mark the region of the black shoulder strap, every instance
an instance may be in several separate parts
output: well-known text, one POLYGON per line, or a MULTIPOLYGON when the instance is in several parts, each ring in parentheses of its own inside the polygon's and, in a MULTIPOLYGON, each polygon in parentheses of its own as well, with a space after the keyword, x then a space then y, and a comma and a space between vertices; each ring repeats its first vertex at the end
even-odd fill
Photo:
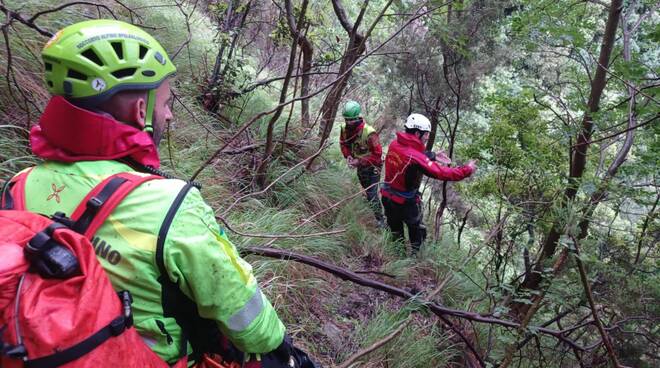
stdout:
POLYGON ((167 235, 176 214, 187 194, 194 187, 190 184, 186 184, 180 191, 174 200, 167 213, 159 230, 156 247, 155 260, 160 273, 158 280, 161 285, 161 299, 164 317, 173 317, 181 328, 183 332, 179 348, 179 359, 187 354, 187 346, 189 330, 191 326, 185 319, 184 314, 192 312, 197 315, 196 305, 194 310, 191 310, 189 300, 180 290, 177 284, 171 281, 166 270, 164 259, 164 248, 167 235))
POLYGON ((109 176, 95 186, 83 199, 71 215, 71 219, 76 222, 73 226, 73 230, 91 238, 96 231, 105 221, 111 213, 122 201, 127 196, 135 189, 146 181, 161 179, 161 177, 154 175, 139 175, 128 172, 123 172, 109 176))
POLYGON ((156 248, 156 263, 162 275, 167 275, 164 260, 164 245, 170 226, 180 206, 188 192, 192 189, 193 185, 188 182, 180 191, 170 207, 159 230, 156 248))
POLYGON ((204 353, 222 353, 225 359, 232 359, 242 362, 240 352, 227 350, 223 341, 223 336, 215 321, 200 317, 196 303, 185 295, 176 283, 169 278, 165 265, 164 254, 164 248, 168 232, 176 214, 187 193, 194 187, 194 183, 188 183, 181 190, 170 207, 160 228, 157 241, 156 260, 160 273, 158 280, 162 288, 162 295, 161 297, 164 317, 173 317, 182 330, 182 335, 179 358, 187 355, 187 342, 191 344, 193 351, 189 357, 190 361, 198 361, 204 353))
POLYGON ((96 196, 90 198, 85 204, 85 209, 82 215, 75 222, 72 229, 81 234, 85 233, 100 210, 107 202, 109 198, 115 194, 121 185, 125 183, 127 179, 120 177, 115 177, 105 184, 96 196))

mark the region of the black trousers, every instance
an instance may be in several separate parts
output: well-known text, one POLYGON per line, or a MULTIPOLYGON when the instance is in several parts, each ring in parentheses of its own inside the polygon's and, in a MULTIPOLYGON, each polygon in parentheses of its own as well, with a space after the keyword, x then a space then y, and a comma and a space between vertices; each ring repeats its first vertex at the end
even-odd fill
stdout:
POLYGON ((381 221, 383 220, 383 215, 381 206, 378 197, 379 186, 377 184, 380 180, 380 169, 373 166, 357 167, 357 173, 360 183, 363 188, 367 188, 366 193, 367 199, 371 208, 374 213, 376 220, 381 221))
POLYGON ((407 225, 413 255, 418 252, 426 236, 426 229, 422 221, 421 202, 418 202, 414 199, 408 200, 403 204, 399 204, 386 197, 382 197, 382 201, 388 225, 395 239, 404 242, 404 224, 407 225))

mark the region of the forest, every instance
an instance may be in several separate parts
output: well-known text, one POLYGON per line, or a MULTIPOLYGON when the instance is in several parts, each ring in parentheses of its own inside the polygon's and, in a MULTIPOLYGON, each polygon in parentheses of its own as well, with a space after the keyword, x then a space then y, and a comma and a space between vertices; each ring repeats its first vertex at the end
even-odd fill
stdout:
MULTIPOLYGON (((117 19, 143 28, 162 44, 178 71, 171 81, 173 117, 159 146, 161 169, 176 178, 197 181, 221 228, 253 268, 261 290, 270 301, 296 344, 322 367, 485 367, 660 367, 660 2, 649 0, 101 0, 72 1, 0 0, 2 43, 0 47, 0 183, 42 161, 31 152, 29 136, 51 98, 45 82, 41 49, 60 28, 88 19, 117 19), (389 229, 376 221, 354 168, 347 163, 339 146, 346 102, 358 101, 364 121, 376 130, 385 156, 411 113, 423 114, 432 125, 425 150, 444 154, 453 168, 475 160, 477 169, 468 179, 454 182, 424 177, 419 188, 427 238, 416 255, 408 242, 397 241, 389 229)), ((383 169, 378 180, 387 185, 383 169)))

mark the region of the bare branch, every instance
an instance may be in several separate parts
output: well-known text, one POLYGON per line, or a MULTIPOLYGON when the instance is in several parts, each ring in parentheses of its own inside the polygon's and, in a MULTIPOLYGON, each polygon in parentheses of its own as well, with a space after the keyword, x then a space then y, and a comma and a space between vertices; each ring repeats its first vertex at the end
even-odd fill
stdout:
POLYGON ((585 268, 580 258, 580 253, 578 239, 571 235, 575 249, 575 261, 578 267, 581 281, 588 301, 591 309, 593 318, 598 330, 599 330, 605 346, 610 357, 612 365, 615 368, 624 367, 620 363, 613 348, 610 337, 609 336, 603 327, 602 323, 599 319, 592 291, 587 279, 585 268))
POLYGON ((36 19, 43 15, 53 13, 75 5, 84 5, 93 6, 98 8, 102 8, 109 12, 114 19, 118 19, 117 18, 113 11, 107 6, 103 4, 85 1, 73 1, 75 2, 66 3, 54 8, 35 13, 31 18, 26 21, 32 25, 36 19))
POLYGON ((412 320, 413 319, 409 317, 408 319, 400 324, 399 327, 387 336, 382 339, 377 341, 370 346, 359 351, 350 357, 341 364, 336 368, 348 368, 360 358, 378 349, 393 339, 398 335, 409 325, 412 320))
POLYGON ((331 3, 332 1, 333 8, 338 19, 341 25, 349 35, 352 31, 352 27, 349 22, 344 9, 342 5, 340 4, 340 0, 332 0, 331 3))
POLYGON ((572 148, 577 147, 581 145, 586 145, 603 141, 609 139, 613 138, 620 135, 652 123, 660 117, 660 113, 652 117, 642 123, 632 126, 620 131, 598 139, 585 142, 578 143, 571 146, 572 148))
POLYGON ((294 170, 320 154, 322 151, 330 145, 330 142, 324 146, 320 148, 313 154, 299 162, 295 165, 290 168, 284 173, 270 183, 270 184, 260 191, 256 192, 249 193, 236 199, 224 212, 223 215, 226 216, 232 208, 236 205, 241 201, 246 198, 258 195, 266 192, 280 180, 294 170))
POLYGON ((320 237, 320 236, 333 235, 344 233, 347 229, 341 229, 315 233, 307 234, 261 234, 245 233, 235 229, 227 222, 225 218, 219 215, 215 215, 216 219, 221 221, 225 225, 227 229, 239 235, 247 237, 256 238, 282 239, 291 238, 297 239, 301 238, 320 237))
POLYGON ((187 32, 187 36, 186 40, 182 43, 172 55, 171 60, 174 61, 180 52, 190 43, 192 38, 192 34, 190 26, 190 19, 195 10, 197 5, 197 1, 196 1, 192 10, 189 14, 183 9, 183 2, 175 1, 176 6, 181 14, 184 16, 187 32))
POLYGON ((0 11, 4 12, 7 18, 7 24, 9 24, 13 18, 14 19, 27 26, 35 30, 44 36, 48 37, 52 37, 53 33, 28 20, 21 14, 8 9, 4 5, 0 4, 0 11))
POLYGON ((360 12, 354 24, 350 33, 352 35, 356 35, 358 31, 360 25, 363 19, 365 13, 368 6, 369 0, 365 0, 362 5, 360 11, 360 12))

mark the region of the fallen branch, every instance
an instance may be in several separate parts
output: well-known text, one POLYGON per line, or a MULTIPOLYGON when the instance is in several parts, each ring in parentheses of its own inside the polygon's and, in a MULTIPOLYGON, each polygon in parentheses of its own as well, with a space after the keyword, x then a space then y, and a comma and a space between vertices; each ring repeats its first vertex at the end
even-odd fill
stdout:
MULTIPOLYGON (((336 368, 347 368, 353 364, 356 360, 363 356, 372 352, 381 347, 391 340, 404 330, 412 321, 412 317, 410 315, 407 320, 401 323, 399 327, 389 335, 382 339, 376 342, 369 347, 359 351, 350 357, 343 363, 336 368)), ((429 294, 427 298, 430 299, 434 298, 444 287, 444 285, 439 285, 434 291, 429 294)), ((357 271, 355 273, 361 273, 363 272, 357 271)))
POLYGON ((357 271, 353 271, 357 274, 374 274, 384 276, 391 278, 396 278, 396 276, 395 275, 380 271, 376 270, 359 270, 357 271))
MULTIPOLYGON (((380 290, 407 300, 413 300, 423 305, 443 320, 446 321, 446 316, 451 316, 481 323, 493 324, 515 329, 520 327, 519 323, 514 322, 481 315, 481 314, 448 308, 438 304, 421 298, 405 290, 377 281, 366 278, 344 268, 317 259, 313 257, 304 255, 289 251, 271 248, 257 247, 244 247, 241 251, 250 254, 285 260, 290 260, 309 265, 330 273, 344 280, 375 289, 380 290)), ((585 351, 585 348, 579 345, 574 341, 565 337, 560 331, 542 327, 531 327, 529 328, 540 333, 552 336, 569 346, 580 351, 585 351)))
POLYGON ((347 201, 352 199, 365 192, 374 186, 381 183, 374 183, 366 188, 364 188, 357 192, 353 194, 338 201, 330 206, 325 208, 309 217, 302 222, 299 226, 302 226, 310 222, 317 217, 326 212, 334 208, 347 201))

